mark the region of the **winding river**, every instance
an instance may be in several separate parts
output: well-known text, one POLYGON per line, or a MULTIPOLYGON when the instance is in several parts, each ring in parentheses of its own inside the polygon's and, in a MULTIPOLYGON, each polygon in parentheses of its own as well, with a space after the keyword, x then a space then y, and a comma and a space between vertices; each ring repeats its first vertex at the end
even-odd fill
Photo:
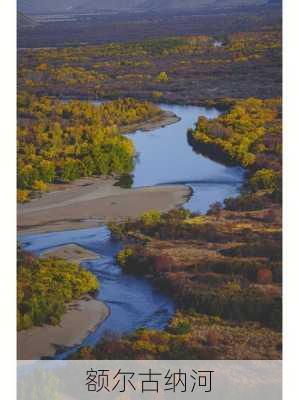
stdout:
MULTIPOLYGON (((138 156, 136 160, 134 174, 134 187, 139 187, 168 184, 183 183, 191 187, 193 192, 185 207, 192 211, 205 213, 211 204, 217 201, 221 202, 226 198, 238 195, 243 178, 243 169, 236 167, 226 167, 194 152, 187 142, 187 129, 192 128, 200 115, 215 119, 220 113, 216 108, 211 109, 189 106, 168 105, 160 104, 162 109, 175 113, 181 120, 175 124, 156 129, 148 133, 138 131, 129 136, 134 142, 138 156)), ((109 306, 111 316, 83 341, 82 345, 94 345, 107 331, 119 334, 131 332, 141 327, 164 329, 175 310, 175 305, 170 298, 157 290, 147 279, 124 274, 115 262, 115 255, 122 248, 122 243, 112 240, 109 231, 105 225, 97 228, 21 236, 20 240, 25 250, 32 251, 39 255, 49 249, 71 243, 77 244, 95 252, 100 256, 97 260, 82 263, 100 279, 101 288, 98 298, 109 306)), ((70 349, 59 354, 57 358, 62 359, 75 349, 70 349)))

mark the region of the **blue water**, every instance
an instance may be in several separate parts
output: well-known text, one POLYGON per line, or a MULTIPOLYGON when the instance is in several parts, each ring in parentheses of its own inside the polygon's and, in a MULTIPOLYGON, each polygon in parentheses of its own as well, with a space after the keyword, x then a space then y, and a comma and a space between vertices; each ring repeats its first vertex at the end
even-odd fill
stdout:
MULTIPOLYGON (((85 339, 81 345, 94 346, 105 333, 123 334, 131 332, 142 327, 164 329, 175 312, 175 305, 172 300, 154 287, 148 279, 124 274, 120 268, 115 262, 115 256, 122 247, 121 243, 112 239, 108 228, 103 226, 98 228, 50 233, 46 234, 23 235, 19 238, 25 250, 33 252, 40 255, 46 250, 67 244, 76 244, 93 251, 100 257, 96 260, 82 263, 82 265, 95 274, 100 282, 100 289, 97 298, 104 302, 110 308, 110 315, 98 328, 85 339)), ((184 206, 194 212, 206 212, 214 202, 238 195, 243 176, 243 170, 235 167, 226 167, 194 152, 187 142, 187 129, 193 127, 199 115, 204 115, 208 118, 216 118, 220 113, 215 109, 207 109, 199 107, 168 105, 160 105, 165 109, 173 112, 181 118, 180 122, 147 133, 138 131, 129 137, 133 140, 138 155, 134 171, 134 187, 150 186, 165 184, 186 184, 192 188, 194 194, 184 206)), ((61 360, 79 347, 61 353, 56 357, 61 360)))
MULTIPOLYGON (((173 314, 175 309, 174 304, 170 298, 157 290, 147 279, 124 274, 121 269, 115 262, 115 256, 122 247, 121 243, 111 239, 110 231, 104 225, 103 227, 72 231, 67 231, 33 235, 25 235, 20 237, 20 241, 25 249, 38 255, 41 255, 45 251, 52 248, 72 243, 82 246, 94 252, 99 255, 99 259, 82 263, 82 265, 95 274, 100 282, 100 290, 98 293, 97 298, 104 302, 110 309, 110 314, 106 321, 98 327, 96 331, 88 336, 82 344, 91 346, 95 345, 102 336, 106 333, 122 334, 131 332, 141 327, 160 329, 164 328, 173 314)), ((64 358, 70 352, 64 352, 57 358, 64 358)))
POLYGON ((132 135, 128 135, 133 141, 138 155, 134 171, 134 187, 150 186, 163 184, 182 183, 191 187, 193 191, 193 196, 185 206, 192 211, 204 213, 209 209, 210 205, 217 201, 221 202, 228 197, 234 197, 238 195, 243 177, 243 169, 238 167, 227 167, 199 154, 194 152, 188 143, 186 133, 189 128, 193 128, 199 116, 204 116, 211 120, 221 114, 216 108, 209 109, 201 107, 170 105, 159 105, 165 110, 175 113, 181 120, 177 123, 146 133, 138 131, 132 135))

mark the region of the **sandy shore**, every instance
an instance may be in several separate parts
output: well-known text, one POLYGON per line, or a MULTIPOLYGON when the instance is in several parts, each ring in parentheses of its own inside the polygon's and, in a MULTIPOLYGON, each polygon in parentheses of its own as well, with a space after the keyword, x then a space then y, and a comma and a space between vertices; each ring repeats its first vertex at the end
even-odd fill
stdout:
POLYGON ((63 246, 52 248, 48 250, 43 253, 42 258, 54 257, 55 258, 62 258, 68 261, 72 261, 79 262, 79 263, 86 260, 95 260, 99 258, 100 258, 97 254, 78 245, 74 244, 69 244, 63 246))
MULTIPOLYGON (((115 186, 116 180, 109 178, 83 178, 69 184, 51 185, 48 193, 43 194, 41 198, 35 199, 25 204, 18 204, 17 220, 18 231, 24 233, 40 233, 94 227, 113 219, 122 220, 129 217, 135 218, 152 208, 164 212, 183 204, 191 193, 191 189, 183 185, 172 185, 134 189, 125 189, 115 186)), ((168 111, 163 111, 160 115, 148 121, 128 126, 121 129, 121 133, 129 133, 139 130, 147 132, 162 126, 163 127, 177 122, 181 119, 173 113, 168 111)))
POLYGON ((67 313, 63 316, 60 324, 56 326, 45 325, 41 327, 35 327, 31 329, 18 332, 17 337, 17 354, 18 360, 36 360, 42 357, 51 357, 55 355, 57 349, 64 347, 71 347, 80 344, 91 331, 94 331, 97 326, 109 316, 109 309, 101 302, 88 297, 88 300, 81 300, 75 301, 69 305, 67 313))
MULTIPOLYGON (((173 185, 135 189, 125 189, 115 186, 116 180, 109 178, 84 178, 65 185, 51 185, 49 192, 27 204, 18 205, 18 231, 25 233, 38 233, 97 226, 107 220, 116 219, 121 220, 128 217, 136 217, 152 208, 163 212, 183 204, 192 191, 184 185, 173 185)), ((68 311, 64 314, 59 325, 55 326, 46 325, 18 332, 17 339, 17 353, 19 360, 30 360, 54 356, 58 348, 71 347, 80 344, 89 333, 108 317, 110 311, 104 303, 88 297, 72 302, 68 307, 68 311)), ((75 244, 71 244, 51 249, 44 253, 44 257, 55 257, 80 262, 87 259, 97 259, 98 255, 75 244)), ((180 120, 174 113, 164 112, 159 116, 144 123, 123 128, 121 133, 128 133, 138 130, 149 131, 158 127, 175 123, 180 120)))
MULTIPOLYGON (((24 330, 17 333, 17 354, 18 360, 36 360, 45 357, 53 357, 58 349, 70 347, 80 344, 88 335, 91 332, 109 316, 109 308, 103 303, 86 294, 82 299, 74 301, 68 305, 67 311, 63 316, 59 325, 56 326, 46 325, 39 327, 34 327, 28 330, 24 330)), ((74 244, 70 244, 54 248, 44 252, 42 257, 55 257, 78 262, 100 258, 97 254, 82 247, 74 244)))
POLYGON ((169 125, 179 122, 182 119, 175 114, 169 111, 161 111, 163 112, 159 115, 147 121, 135 124, 120 128, 121 133, 126 134, 138 131, 148 132, 155 129, 169 125))
MULTIPOLYGON (((51 192, 47 193, 40 198, 18 207, 18 229, 24 233, 37 233, 97 226, 110 219, 123 219, 127 217, 136 217, 148 210, 155 209, 166 211, 184 203, 192 190, 183 185, 177 185, 145 188, 139 189, 123 189, 114 185, 115 180, 99 178, 84 178, 67 185, 53 185, 51 192)), ((63 317, 59 326, 49 326, 35 327, 29 330, 18 332, 17 352, 19 360, 30 360, 54 356, 58 348, 65 347, 71 347, 82 342, 85 337, 107 318, 109 311, 106 305, 99 301, 93 299, 76 301, 71 304, 67 312, 63 317)), ((98 255, 77 245, 72 244, 51 249, 43 255, 51 256, 79 262, 88 259, 96 259, 98 255)))
POLYGON ((139 189, 124 189, 114 185, 115 179, 93 178, 85 178, 66 185, 53 185, 50 192, 45 194, 40 198, 18 206, 18 231, 24 233, 36 233, 93 227, 112 219, 117 219, 121 220, 128 217, 136 218, 141 214, 151 209, 156 209, 162 212, 167 211, 177 206, 182 205, 190 194, 190 189, 183 185, 173 185, 143 188, 139 189))

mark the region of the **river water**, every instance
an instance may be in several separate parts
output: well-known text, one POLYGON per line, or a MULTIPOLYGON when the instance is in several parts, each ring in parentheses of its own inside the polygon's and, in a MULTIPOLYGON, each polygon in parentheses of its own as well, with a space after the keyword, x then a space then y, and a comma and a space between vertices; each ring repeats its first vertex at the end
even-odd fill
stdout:
MULTIPOLYGON (((147 279, 124 274, 120 268, 115 262, 115 256, 122 247, 122 243, 112 239, 109 231, 106 226, 96 228, 49 233, 45 234, 23 235, 19 238, 25 250, 41 255, 44 251, 55 247, 73 243, 93 251, 99 255, 98 260, 86 261, 82 265, 95 274, 100 282, 100 290, 97 297, 110 308, 110 316, 92 333, 80 344, 92 346, 96 344, 100 338, 107 333, 122 334, 131 332, 142 327, 164 329, 175 312, 175 305, 170 298, 155 288, 147 279)), ((134 143, 138 156, 136 160, 134 172, 134 187, 152 186, 172 183, 185 184, 192 188, 194 194, 184 206, 194 212, 206 212, 211 204, 217 201, 222 202, 225 198, 236 196, 239 192, 241 183, 243 179, 243 172, 241 168, 224 166, 194 152, 188 143, 186 133, 188 128, 192 128, 200 115, 204 115, 208 118, 216 118, 220 113, 215 108, 209 109, 199 107, 171 105, 161 105, 161 108, 175 113, 181 120, 177 123, 147 133, 138 131, 130 136, 134 143)), ((63 359, 79 347, 62 352, 56 358, 63 359)))
POLYGON ((133 140, 138 156, 135 166, 134 175, 134 187, 150 186, 173 183, 186 184, 194 190, 190 201, 184 206, 192 211, 205 213, 210 205, 218 201, 222 202, 225 198, 237 196, 243 179, 243 169, 238 167, 227 167, 194 152, 187 140, 187 130, 193 127, 199 116, 204 116, 212 120, 221 114, 216 108, 209 109, 201 107, 170 105, 160 105, 162 109, 175 113, 181 120, 177 123, 146 133, 138 131, 129 137, 133 140))

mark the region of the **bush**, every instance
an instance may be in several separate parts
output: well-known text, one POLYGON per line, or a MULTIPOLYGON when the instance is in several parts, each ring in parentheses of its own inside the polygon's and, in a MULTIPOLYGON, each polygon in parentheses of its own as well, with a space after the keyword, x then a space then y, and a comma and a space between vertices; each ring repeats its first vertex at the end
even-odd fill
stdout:
POLYGON ((261 284, 268 284, 272 283, 273 280, 272 275, 272 271, 269 269, 261 269, 258 271, 257 278, 257 282, 261 284))
POLYGON ((211 330, 210 329, 207 333, 206 340, 207 345, 213 347, 218 345, 220 341, 220 337, 218 332, 211 330))
POLYGON ((277 189, 278 185, 278 174, 274 171, 270 169, 265 169, 265 168, 258 171, 250 178, 249 183, 250 188, 254 191, 263 190, 273 190, 277 189))
POLYGON ((34 191, 41 192, 46 192, 48 188, 47 185, 47 184, 40 180, 36 180, 33 184, 32 190, 33 189, 34 191))
POLYGON ((211 215, 216 216, 216 217, 220 215, 222 208, 222 204, 219 202, 217 202, 211 205, 209 210, 207 214, 207 215, 211 215))
POLYGON ((155 210, 150 210, 142 215, 141 218, 142 223, 146 226, 144 227, 150 227, 160 223, 161 219, 161 213, 155 210))
POLYGON ((27 190, 23 190, 19 189, 17 191, 17 202, 20 203, 25 203, 29 201, 29 193, 31 193, 27 190))
POLYGON ((133 254, 133 249, 129 247, 126 247, 117 254, 117 261, 120 266, 125 266, 127 265, 130 258, 132 258, 133 254))
POLYGON ((175 326, 171 326, 169 329, 172 334, 179 335, 183 335, 187 334, 191 332, 191 323, 188 321, 179 321, 175 326))
POLYGON ((157 77, 157 81, 160 82, 168 82, 169 80, 169 78, 166 72, 164 71, 162 71, 157 77))

